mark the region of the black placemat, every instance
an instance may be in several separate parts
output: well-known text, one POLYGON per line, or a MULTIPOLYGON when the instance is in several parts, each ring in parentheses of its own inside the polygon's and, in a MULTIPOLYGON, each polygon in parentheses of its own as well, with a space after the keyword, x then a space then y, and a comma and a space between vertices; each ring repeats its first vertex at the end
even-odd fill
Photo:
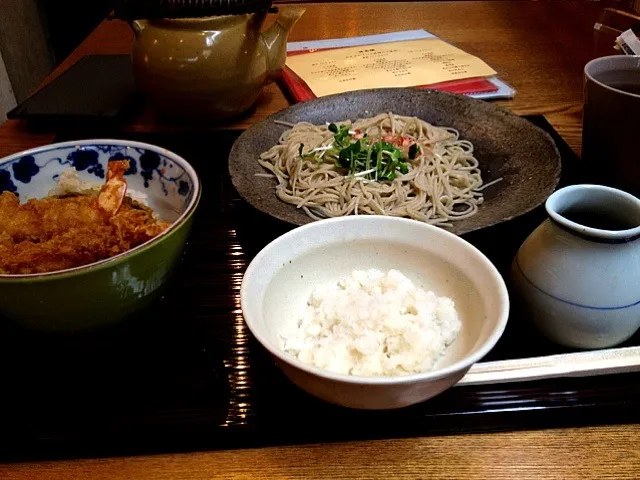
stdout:
MULTIPOLYGON (((239 289, 243 273, 250 260, 266 243, 291 228, 259 214, 239 199, 227 176, 227 154, 237 132, 154 134, 126 134, 100 131, 60 136, 59 140, 113 135, 157 144, 180 153, 194 165, 203 180, 203 196, 184 258, 163 299, 136 318, 121 325, 88 334, 46 336, 23 331, 6 321, 0 321, 0 460, 12 460, 151 453, 342 440, 417 436, 463 432, 640 421, 640 374, 560 379, 501 385, 456 387, 427 402, 401 410, 377 412, 348 410, 314 399, 290 383, 248 331, 243 322, 239 304, 239 289)), ((520 243, 546 216, 541 208, 519 219, 465 237, 482 249, 501 270, 505 272, 520 243)), ((568 351, 541 338, 518 309, 514 309, 504 336, 485 360, 527 357, 568 351)), ((580 181, 579 160, 542 117, 528 118, 553 134, 563 157, 563 184, 580 181)), ((640 345, 638 334, 626 344, 640 345)))

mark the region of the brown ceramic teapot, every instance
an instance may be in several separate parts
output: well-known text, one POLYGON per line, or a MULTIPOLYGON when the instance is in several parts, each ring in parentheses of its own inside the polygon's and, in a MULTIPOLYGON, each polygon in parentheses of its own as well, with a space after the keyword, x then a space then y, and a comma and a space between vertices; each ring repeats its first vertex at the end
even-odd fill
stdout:
POLYGON ((287 38, 291 29, 303 13, 305 9, 291 7, 283 10, 274 23, 262 33, 261 28, 266 17, 265 13, 220 16, 204 18, 147 20, 132 21, 135 37, 132 53, 133 72, 138 86, 160 113, 186 119, 221 120, 238 115, 250 108, 258 98, 263 86, 276 77, 285 63, 287 38))

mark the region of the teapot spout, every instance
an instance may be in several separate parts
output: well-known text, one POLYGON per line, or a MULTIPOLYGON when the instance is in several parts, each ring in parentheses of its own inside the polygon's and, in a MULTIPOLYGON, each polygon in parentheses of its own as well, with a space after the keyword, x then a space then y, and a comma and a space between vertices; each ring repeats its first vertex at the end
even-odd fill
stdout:
POLYGON ((282 11, 275 22, 262 34, 262 38, 266 51, 268 63, 268 73, 269 79, 273 80, 278 76, 286 61, 286 47, 288 34, 296 23, 305 12, 305 8, 293 7, 282 9, 282 11))
POLYGON ((143 20, 133 20, 129 22, 132 29, 136 37, 140 36, 139 35, 146 26, 147 21, 143 20))

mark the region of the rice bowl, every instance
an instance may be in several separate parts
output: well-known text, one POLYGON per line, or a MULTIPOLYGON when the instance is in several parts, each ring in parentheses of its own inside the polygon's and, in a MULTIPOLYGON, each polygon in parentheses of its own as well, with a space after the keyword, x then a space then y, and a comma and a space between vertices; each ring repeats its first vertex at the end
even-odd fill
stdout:
POLYGON ((241 291, 241 301, 244 318, 253 335, 272 355, 289 379, 311 394, 333 403, 354 408, 371 409, 399 408, 423 401, 440 393, 460 380, 471 366, 489 352, 503 333, 508 318, 509 302, 504 280, 488 259, 466 241, 442 229, 411 220, 379 216, 364 217, 346 217, 315 222, 293 230, 268 245, 254 258, 244 276, 241 291), (397 377, 362 377, 332 372, 304 363, 283 350, 280 335, 287 322, 296 321, 303 315, 314 287, 319 284, 332 284, 355 270, 365 270, 371 268, 387 271, 397 268, 417 286, 454 300, 461 324, 460 333, 431 371, 397 377))

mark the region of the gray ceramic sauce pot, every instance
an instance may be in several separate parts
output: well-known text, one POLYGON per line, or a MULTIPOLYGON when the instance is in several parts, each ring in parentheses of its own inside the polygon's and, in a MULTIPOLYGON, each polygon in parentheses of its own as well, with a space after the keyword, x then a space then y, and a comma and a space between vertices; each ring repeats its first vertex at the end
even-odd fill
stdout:
POLYGON ((512 277, 516 295, 540 330, 553 341, 571 347, 594 349, 608 347, 621 343, 633 335, 640 326, 640 199, 622 191, 598 185, 575 185, 558 190, 545 202, 549 217, 523 243, 512 265, 512 277))

